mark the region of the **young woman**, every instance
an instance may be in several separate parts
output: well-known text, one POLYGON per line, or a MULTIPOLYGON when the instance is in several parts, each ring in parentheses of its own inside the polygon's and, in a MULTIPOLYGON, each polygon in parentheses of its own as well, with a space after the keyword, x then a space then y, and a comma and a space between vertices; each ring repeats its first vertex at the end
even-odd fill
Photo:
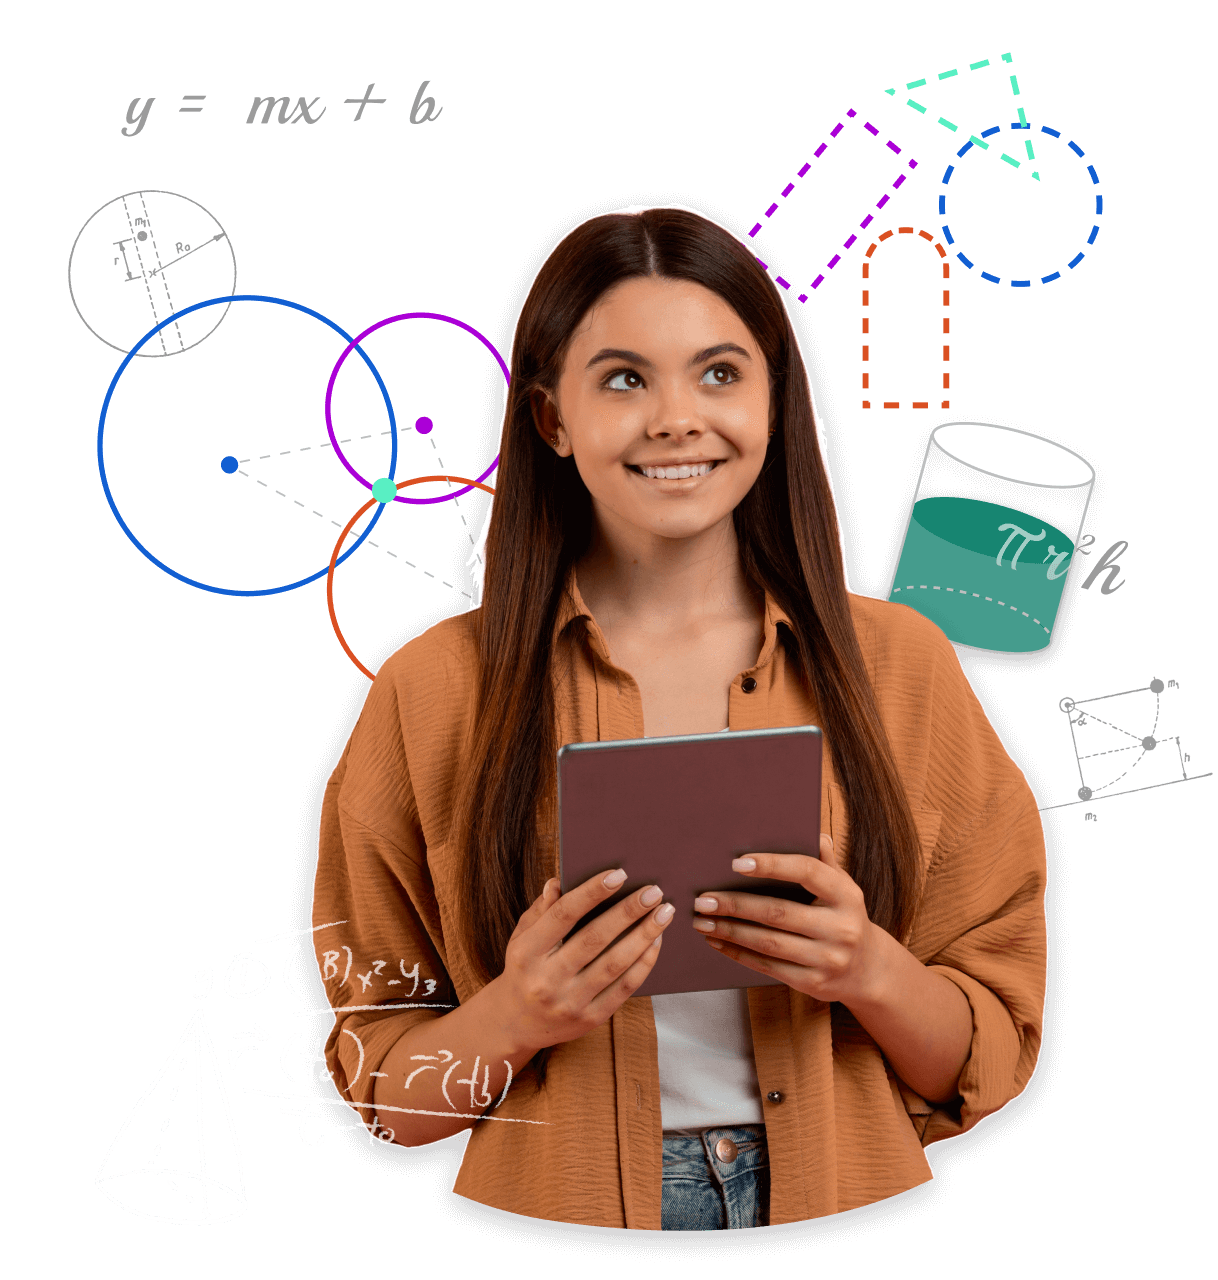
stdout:
MULTIPOLYGON (((323 978, 338 1016, 325 1052, 336 1086, 376 1131, 413 1146, 473 1128, 456 1191, 484 1203, 543 1218, 616 1227, 710 1229, 795 1221, 873 1202, 929 1179, 923 1144, 964 1131, 1024 1088, 1038 1052, 1044 976, 1043 845, 1034 798, 984 716, 943 633, 911 609, 846 593, 835 513, 817 438, 804 366, 779 293, 745 248, 721 228, 688 212, 665 209, 595 218, 572 231, 540 270, 517 327, 481 608, 428 630, 384 664, 326 793, 314 909, 323 978), (641 890, 565 941, 572 926, 622 882, 624 872, 558 891, 554 754, 564 742, 818 723, 826 741, 821 859, 758 854, 736 869, 803 883, 816 897, 808 907, 741 892, 663 904, 662 885, 641 890), (710 947, 786 985, 633 1000, 670 928, 699 929, 710 947)), ((729 855, 707 848, 708 879, 729 855)))

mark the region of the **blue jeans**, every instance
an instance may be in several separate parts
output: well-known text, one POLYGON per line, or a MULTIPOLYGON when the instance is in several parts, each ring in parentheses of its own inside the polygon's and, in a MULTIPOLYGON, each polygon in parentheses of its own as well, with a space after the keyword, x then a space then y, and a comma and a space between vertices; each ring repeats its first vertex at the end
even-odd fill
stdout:
POLYGON ((764 1125, 749 1125, 707 1129, 698 1136, 664 1136, 663 1145, 661 1225, 663 1230, 710 1230, 743 1228, 768 1225, 770 1178, 764 1125), (715 1150, 724 1138, 736 1144, 737 1158, 727 1163, 715 1150))

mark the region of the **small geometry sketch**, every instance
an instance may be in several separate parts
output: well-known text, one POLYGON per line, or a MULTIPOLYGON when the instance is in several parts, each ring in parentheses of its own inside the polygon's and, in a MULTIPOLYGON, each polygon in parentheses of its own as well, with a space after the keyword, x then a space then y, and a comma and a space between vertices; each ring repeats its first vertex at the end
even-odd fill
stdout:
MULTIPOLYGON (((126 353, 155 325, 196 302, 235 293, 236 260, 225 230, 210 212, 189 198, 167 191, 143 190, 120 195, 97 210, 80 230, 70 254, 68 274, 71 299, 84 324, 104 343, 126 353)), ((138 353, 144 357, 160 357, 177 354, 197 344, 219 325, 228 307, 204 309, 175 319, 138 353)))
POLYGON ((1212 776, 1211 772, 1198 773, 1179 735, 1164 734, 1165 699, 1178 689, 1177 681, 1155 678, 1142 687, 1084 699, 1062 698, 1058 707, 1067 716, 1078 772, 1077 800, 1066 803, 1077 804, 1212 776))
POLYGON ((115 1203, 133 1213, 185 1225, 208 1225, 245 1213, 247 1206, 240 1157, 231 1124, 231 1108, 221 1083, 219 1062, 201 1014, 196 1015, 156 1080, 136 1106, 109 1149, 96 1178, 97 1188, 115 1203))

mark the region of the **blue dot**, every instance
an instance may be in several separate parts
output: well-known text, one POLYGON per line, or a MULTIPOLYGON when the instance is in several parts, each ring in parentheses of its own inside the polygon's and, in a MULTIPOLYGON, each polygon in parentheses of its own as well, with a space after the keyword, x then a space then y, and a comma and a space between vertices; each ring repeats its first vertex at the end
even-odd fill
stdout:
POLYGON ((430 417, 422 416, 417 419, 415 425, 417 431, 421 434, 427 434, 431 432, 434 425, 430 417))
POLYGON ((238 470, 238 460, 233 456, 230 455, 223 458, 220 463, 222 471, 227 474, 232 474, 238 470))

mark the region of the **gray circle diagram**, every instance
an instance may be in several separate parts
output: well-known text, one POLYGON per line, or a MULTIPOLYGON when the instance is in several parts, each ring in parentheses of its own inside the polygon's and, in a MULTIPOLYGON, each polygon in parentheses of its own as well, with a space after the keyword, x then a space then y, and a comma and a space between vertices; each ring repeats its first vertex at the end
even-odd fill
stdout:
MULTIPOLYGON (((81 320, 102 342, 127 353, 153 326, 193 303, 236 292, 236 261, 227 233, 211 213, 195 201, 170 191, 142 190, 121 195, 99 208, 81 228, 71 251, 68 269, 70 295, 81 320)), ((172 322, 139 352, 140 357, 158 358, 179 353, 197 344, 217 327, 229 310, 228 306, 203 309, 172 322)))

